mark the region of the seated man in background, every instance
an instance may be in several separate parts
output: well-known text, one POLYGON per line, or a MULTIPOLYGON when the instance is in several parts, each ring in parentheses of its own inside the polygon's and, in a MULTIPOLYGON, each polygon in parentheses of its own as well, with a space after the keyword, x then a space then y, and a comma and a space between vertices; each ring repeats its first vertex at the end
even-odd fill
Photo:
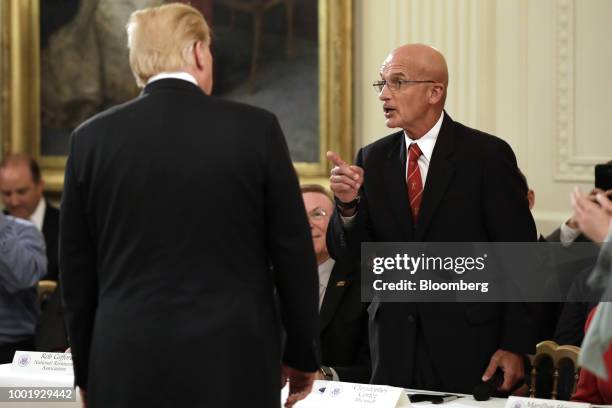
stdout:
POLYGON ((367 303, 361 303, 360 294, 360 273, 358 264, 352 265, 331 258, 327 249, 326 240, 327 229, 334 206, 331 197, 321 185, 304 185, 301 189, 311 229, 312 236, 318 267, 319 283, 320 337, 322 361, 323 365, 319 374, 320 379, 350 382, 368 383, 371 371, 368 339, 368 326, 367 303))
POLYGON ((6 157, 0 165, 0 190, 3 204, 7 214, 31 221, 43 234, 47 250, 47 273, 42 279, 58 281, 58 249, 59 227, 59 210, 51 205, 43 196, 44 188, 44 182, 42 178, 40 168, 36 161, 30 157, 22 154, 13 154, 6 157))
POLYGON ((43 237, 32 223, 4 215, 0 211, 0 364, 11 363, 15 350, 34 350, 34 334, 39 315, 39 310, 36 287, 37 283, 46 272, 46 266, 45 247, 43 237))
MULTIPOLYGON (((572 216, 548 237, 547 240, 559 242, 570 251, 574 251, 582 256, 578 256, 576 262, 569 264, 562 272, 571 279, 567 300, 560 314, 553 338, 558 344, 568 344, 580 346, 584 336, 583 330, 589 314, 596 305, 601 294, 599 289, 590 287, 586 282, 594 267, 599 250, 599 246, 592 244, 591 256, 583 256, 588 253, 585 246, 592 242, 583 232, 578 222, 578 216, 575 209, 572 216), (575 248, 578 244, 572 246, 573 242, 580 243, 581 247, 575 248)), ((603 192, 602 190, 595 188, 584 198, 596 203, 596 197, 598 193, 603 193, 609 196, 612 191, 603 192)))
MULTIPOLYGON (((58 249, 59 227, 59 210, 51 205, 43 196, 44 184, 39 166, 33 158, 22 154, 13 154, 6 157, 0 165, 0 190, 3 204, 10 215, 31 221, 43 234, 46 246, 47 266, 47 274, 41 279, 58 281, 58 249)), ((67 338, 61 304, 61 289, 59 285, 43 306, 42 315, 36 336, 36 350, 43 351, 64 351, 67 347, 67 338)))

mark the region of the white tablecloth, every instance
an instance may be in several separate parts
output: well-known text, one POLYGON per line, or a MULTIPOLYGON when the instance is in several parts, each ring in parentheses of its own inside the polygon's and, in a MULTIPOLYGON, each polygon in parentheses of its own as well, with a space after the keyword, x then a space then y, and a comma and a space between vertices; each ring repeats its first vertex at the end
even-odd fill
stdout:
MULTIPOLYGON (((25 373, 12 371, 11 364, 0 365, 0 387, 73 387, 73 377, 68 375, 57 375, 25 373)), ((498 398, 492 398, 487 401, 476 401, 470 396, 465 396, 439 406, 426 402, 412 404, 416 407, 423 408, 443 407, 453 408, 453 405, 458 406, 478 408, 504 408, 506 403, 506 399, 498 398)), ((79 393, 76 391, 77 401, 63 402, 0 402, 0 408, 81 408, 79 393)), ((411 393, 423 393, 436 394, 433 392, 418 390, 406 390, 410 396, 411 393)), ((297 407, 303 404, 298 403, 297 407)))

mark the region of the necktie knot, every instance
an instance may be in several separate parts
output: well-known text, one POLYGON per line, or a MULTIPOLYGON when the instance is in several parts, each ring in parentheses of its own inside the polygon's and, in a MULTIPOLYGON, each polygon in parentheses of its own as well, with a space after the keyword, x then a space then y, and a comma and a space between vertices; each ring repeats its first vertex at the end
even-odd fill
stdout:
POLYGON ((417 143, 411 143, 409 147, 409 159, 412 160, 418 160, 419 157, 423 154, 417 143))

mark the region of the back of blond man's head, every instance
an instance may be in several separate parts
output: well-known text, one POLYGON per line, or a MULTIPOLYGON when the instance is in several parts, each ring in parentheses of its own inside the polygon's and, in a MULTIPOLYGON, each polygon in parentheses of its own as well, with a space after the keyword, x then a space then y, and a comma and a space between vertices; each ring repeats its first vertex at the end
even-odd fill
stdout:
POLYGON ((152 76, 162 72, 180 71, 195 64, 193 53, 193 47, 198 42, 203 42, 207 47, 210 43, 210 29, 201 13, 196 9, 188 5, 177 3, 174 3, 135 11, 130 17, 127 28, 130 66, 139 86, 143 87, 152 76))

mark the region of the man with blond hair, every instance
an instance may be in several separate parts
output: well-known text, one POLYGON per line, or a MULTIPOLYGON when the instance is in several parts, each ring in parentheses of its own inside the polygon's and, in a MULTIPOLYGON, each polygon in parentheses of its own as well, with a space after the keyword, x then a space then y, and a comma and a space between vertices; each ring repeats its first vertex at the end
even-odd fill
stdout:
POLYGON ((260 109, 210 97, 212 85, 212 61, 209 29, 202 15, 189 5, 171 4, 134 12, 127 26, 131 68, 143 92, 139 98, 94 116, 74 131, 67 163, 60 221, 60 261, 67 320, 74 360, 76 381, 90 407, 231 407, 246 404, 259 407, 280 406, 280 385, 289 380, 288 407, 307 394, 320 363, 316 346, 318 335, 317 268, 299 186, 276 116, 260 109), (283 310, 286 341, 282 356, 275 287, 283 310))

